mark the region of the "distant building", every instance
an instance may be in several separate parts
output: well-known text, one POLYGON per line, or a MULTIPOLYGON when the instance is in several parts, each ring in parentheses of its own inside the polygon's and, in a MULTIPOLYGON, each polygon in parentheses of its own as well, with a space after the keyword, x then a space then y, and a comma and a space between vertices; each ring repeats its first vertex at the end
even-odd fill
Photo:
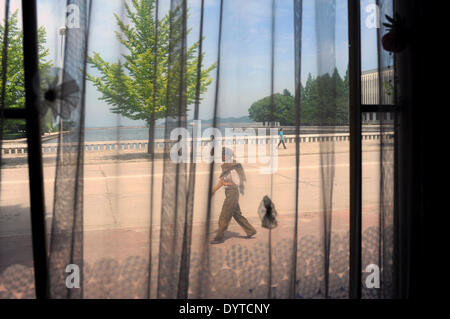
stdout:
MULTIPOLYGON (((361 74, 361 103, 364 105, 383 104, 387 105, 392 104, 394 99, 393 92, 390 92, 393 84, 393 77, 394 73, 392 68, 386 69, 381 72, 383 84, 381 102, 379 96, 379 76, 378 69, 365 71, 361 74)), ((393 122, 393 115, 390 113, 385 113, 367 112, 362 115, 363 116, 362 120, 363 124, 377 124, 379 120, 382 120, 381 116, 383 116, 383 120, 389 122, 393 122)))

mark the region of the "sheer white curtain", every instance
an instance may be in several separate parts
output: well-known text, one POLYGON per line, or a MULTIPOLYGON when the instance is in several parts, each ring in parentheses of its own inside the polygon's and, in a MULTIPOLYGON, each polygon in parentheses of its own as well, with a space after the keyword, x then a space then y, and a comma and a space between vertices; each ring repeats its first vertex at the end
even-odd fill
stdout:
MULTIPOLYGON (((347 2, 342 0, 138 0, 132 1, 70 0, 65 7, 45 12, 47 19, 43 24, 54 28, 62 13, 68 16, 64 43, 63 84, 75 79, 77 87, 75 108, 72 100, 62 99, 60 109, 71 109, 70 117, 65 123, 63 138, 58 140, 53 183, 46 188, 47 206, 52 207, 49 247, 50 298, 348 298, 349 234, 348 77, 347 2), (222 243, 212 245, 226 196, 222 189, 212 194, 222 170, 220 160, 221 149, 215 143, 234 128, 246 129, 255 133, 241 140, 235 137, 226 147, 232 149, 246 174, 245 193, 239 195, 239 211, 258 232, 249 239, 237 222, 231 220, 222 243), (272 229, 263 228, 257 210, 265 194, 271 199, 277 212, 278 226, 272 229), (67 265, 76 265, 81 270, 80 289, 67 288, 67 265), (278 147, 280 124, 283 129, 287 148, 278 147), (199 144, 194 139, 197 120, 202 120, 199 144), (249 160, 252 146, 258 153, 255 161, 249 160), (203 153, 197 161, 193 151, 197 146, 203 153), (202 160, 212 154, 217 155, 213 162, 202 160), (185 132, 185 144, 176 144, 185 132), (184 161, 176 162, 173 157, 184 157, 184 161), (239 158, 241 144, 245 154, 239 158)), ((391 191, 383 183, 381 201, 386 201, 391 191)), ((50 44, 58 44, 59 38, 47 30, 50 44)), ((37 15, 44 15, 43 9, 58 1, 48 0, 37 15)), ((386 255, 387 243, 380 248, 380 258, 386 255)), ((385 266, 384 283, 389 281, 385 266)), ((387 236, 379 226, 381 236, 387 236)), ((386 152, 380 160, 385 163, 386 152)))

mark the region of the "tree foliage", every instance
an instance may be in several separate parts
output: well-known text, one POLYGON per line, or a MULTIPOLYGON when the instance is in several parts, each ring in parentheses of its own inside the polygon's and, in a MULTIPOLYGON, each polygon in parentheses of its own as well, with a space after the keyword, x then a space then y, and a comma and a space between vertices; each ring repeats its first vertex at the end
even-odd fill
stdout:
MULTIPOLYGON (((336 68, 332 74, 326 74, 314 77, 309 73, 306 83, 301 89, 300 120, 301 125, 348 125, 348 96, 349 92, 348 77, 348 69, 343 79, 340 75, 336 68)), ((295 125, 295 99, 288 90, 285 89, 283 94, 275 93, 273 98, 274 108, 273 120, 283 125, 295 125)), ((271 111, 271 98, 268 96, 253 103, 249 109, 249 117, 258 122, 266 122, 270 121, 271 111)))
MULTIPOLYGON (((273 122, 279 122, 283 125, 287 125, 291 123, 292 117, 292 112, 294 104, 294 98, 290 92, 286 88, 283 93, 284 94, 276 93, 273 96, 274 111, 273 118, 273 122)), ((268 96, 252 104, 249 110, 249 117, 258 122, 271 122, 271 96, 268 96)))
MULTIPOLYGON (((148 122, 151 118, 158 119, 167 115, 171 116, 176 115, 171 99, 179 96, 179 86, 181 82, 184 87, 183 92, 184 103, 186 107, 194 102, 197 77, 198 51, 199 43, 197 42, 187 48, 181 48, 177 47, 183 36, 181 8, 177 8, 158 21, 158 34, 155 34, 155 21, 154 16, 155 0, 132 0, 131 4, 125 3, 126 14, 130 23, 125 23, 115 14, 116 22, 121 32, 116 32, 116 37, 127 50, 117 62, 111 63, 102 59, 99 53, 94 52, 93 56, 88 58, 88 62, 99 72, 101 76, 88 75, 88 78, 102 95, 100 99, 109 104, 113 113, 120 114, 133 120, 144 120, 148 122), (155 42, 158 44, 155 53, 155 42), (183 80, 179 75, 183 73, 183 80), (155 57, 157 61, 155 66, 155 57)), ((204 93, 212 80, 208 74, 215 68, 214 64, 207 68, 202 68, 200 94, 204 93)))
MULTIPOLYGON (((9 16, 8 32, 7 63, 5 93, 5 108, 25 108, 25 90, 23 44, 23 34, 18 25, 18 12, 17 10, 9 16)), ((45 48, 46 38, 46 33, 45 28, 41 26, 38 30, 38 43, 40 70, 42 71, 51 67, 52 63, 46 59, 49 54, 49 50, 45 48)), ((24 134, 25 124, 25 120, 9 120, 4 122, 5 137, 17 137, 24 134)), ((5 33, 3 22, 0 26, 0 61, 3 61, 3 44, 5 33)), ((0 88, 2 85, 2 79, 0 76, 0 88)))

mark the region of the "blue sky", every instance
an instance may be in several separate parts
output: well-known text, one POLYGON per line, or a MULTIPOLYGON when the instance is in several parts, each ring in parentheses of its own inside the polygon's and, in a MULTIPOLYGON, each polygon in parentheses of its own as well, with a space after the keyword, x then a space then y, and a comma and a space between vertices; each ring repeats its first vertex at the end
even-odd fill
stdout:
MULTIPOLYGON (((248 115, 247 110, 253 102, 270 94, 270 79, 272 0, 224 0, 219 101, 219 117, 235 117, 248 115)), ((319 15, 318 26, 323 30, 335 30, 334 34, 327 34, 326 43, 317 43, 317 32, 315 7, 320 1, 331 2, 328 0, 303 0, 303 11, 302 66, 302 82, 310 72, 315 76, 321 70, 335 65, 343 76, 348 64, 347 13, 347 0, 336 0, 336 15, 334 25, 327 25, 334 21, 325 14, 319 15), (334 59, 327 58, 334 51, 334 59)), ((275 57, 274 92, 280 92, 286 88, 294 92, 294 37, 293 0, 276 0, 275 17, 275 57)), ((122 0, 93 0, 93 8, 89 48, 89 52, 98 51, 104 59, 112 62, 117 60, 121 53, 125 52, 116 39, 114 32, 117 27, 112 13, 121 14, 122 0)), ((64 24, 65 1, 57 0, 38 0, 38 23, 47 29, 48 40, 47 45, 51 53, 51 59, 58 65, 59 57, 57 29, 64 24)), ((132 121, 111 113, 108 105, 98 100, 99 94, 88 81, 86 96, 87 105, 86 114, 86 127, 97 127, 123 125, 144 125, 142 121, 132 121)), ((220 0, 205 0, 204 42, 205 66, 214 63, 217 59, 220 0)), ((376 68, 376 29, 369 29, 362 27, 363 51, 363 70, 376 68)), ((188 37, 189 44, 198 39, 200 15, 200 0, 188 0, 189 13, 188 24, 192 30, 188 37)), ((214 79, 200 106, 200 118, 205 119, 211 118, 213 113, 216 75, 215 69, 211 75, 214 79)), ((170 0, 160 0, 160 16, 165 15, 169 9, 170 0)), ((13 10, 20 7, 20 1, 12 0, 11 6, 13 10)), ((374 0, 362 0, 362 7, 374 2, 374 0)), ((362 22, 367 14, 362 10, 362 22)), ((3 17, 2 7, 0 13, 3 17)))

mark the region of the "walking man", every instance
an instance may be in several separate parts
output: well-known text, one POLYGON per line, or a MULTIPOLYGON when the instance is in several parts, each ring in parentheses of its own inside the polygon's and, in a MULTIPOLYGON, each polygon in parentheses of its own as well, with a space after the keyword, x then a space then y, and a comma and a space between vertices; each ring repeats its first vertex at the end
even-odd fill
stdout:
POLYGON ((280 137, 280 141, 277 147, 278 149, 281 143, 282 143, 285 150, 286 149, 287 149, 285 144, 284 137, 284 133, 282 128, 281 127, 279 133, 280 137))
POLYGON ((212 191, 212 195, 223 186, 225 187, 225 193, 226 197, 223 204, 221 213, 219 218, 219 222, 217 234, 215 238, 211 243, 214 244, 222 243, 224 241, 223 237, 225 232, 228 227, 232 217, 235 219, 238 224, 242 227, 249 238, 256 234, 256 230, 242 214, 239 204, 239 193, 244 194, 244 183, 246 179, 242 165, 234 160, 232 150, 228 148, 222 148, 222 173, 219 178, 219 181, 212 191))

